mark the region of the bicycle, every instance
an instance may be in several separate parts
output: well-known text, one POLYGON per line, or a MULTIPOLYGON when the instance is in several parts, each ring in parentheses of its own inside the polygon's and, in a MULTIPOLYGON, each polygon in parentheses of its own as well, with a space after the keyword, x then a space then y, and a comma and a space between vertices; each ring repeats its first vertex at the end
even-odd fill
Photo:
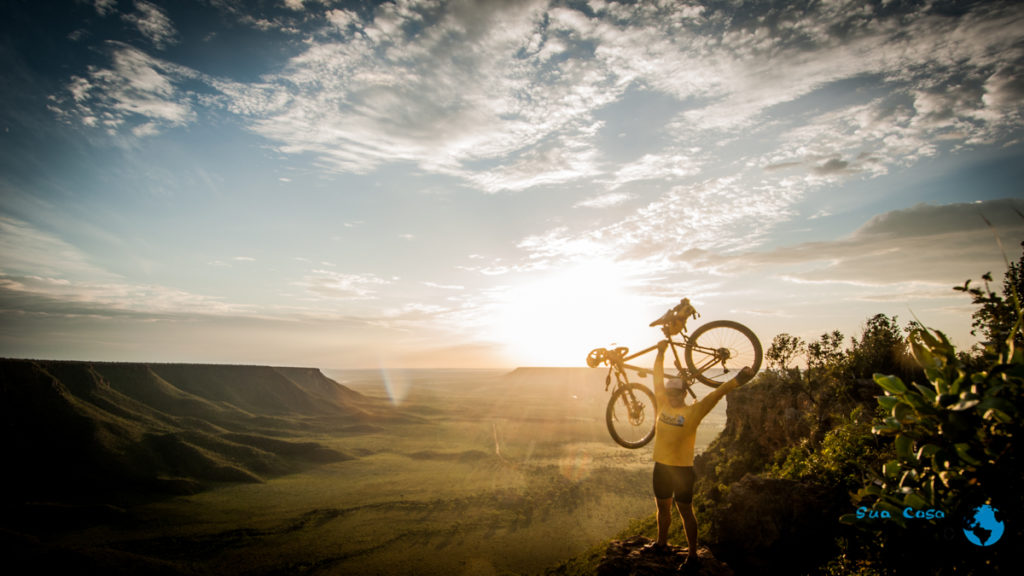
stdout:
MULTIPOLYGON (((695 399, 697 394, 691 389, 696 381, 714 388, 732 379, 732 372, 748 365, 756 374, 762 362, 762 347, 756 335, 746 326, 730 320, 718 320, 703 324, 687 335, 687 321, 701 316, 686 297, 679 304, 651 323, 651 327, 660 326, 672 352, 676 374, 664 377, 681 380, 685 390, 695 399), (679 356, 678 347, 683 349, 684 368, 679 356)), ((630 382, 627 369, 636 372, 641 379, 654 370, 626 364, 631 360, 658 348, 656 344, 630 355, 628 347, 597 348, 588 353, 587 364, 592 369, 604 364, 609 366, 605 389, 609 390, 613 373, 616 381, 606 411, 606 423, 612 438, 623 447, 634 449, 647 445, 654 437, 657 412, 654 393, 646 386, 638 382, 630 382)))

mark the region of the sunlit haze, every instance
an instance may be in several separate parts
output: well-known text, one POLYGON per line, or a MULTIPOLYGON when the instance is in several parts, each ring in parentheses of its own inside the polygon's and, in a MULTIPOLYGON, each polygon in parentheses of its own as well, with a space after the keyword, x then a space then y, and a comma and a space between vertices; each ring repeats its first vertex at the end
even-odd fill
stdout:
POLYGON ((766 344, 781 331, 812 339, 834 329, 854 337, 868 316, 883 312, 944 330, 962 347, 971 345, 969 299, 951 287, 991 271, 998 279, 1024 239, 1024 4, 1009 2, 820 2, 800 8, 787 2, 591 2, 406 0, 370 3, 334 0, 14 1, 2 8, 0 63, 0 356, 62 359, 242 363, 349 368, 583 366, 589 349, 614 343, 637 349, 653 344, 660 334, 647 323, 689 296, 705 320, 732 319, 752 327, 766 344))

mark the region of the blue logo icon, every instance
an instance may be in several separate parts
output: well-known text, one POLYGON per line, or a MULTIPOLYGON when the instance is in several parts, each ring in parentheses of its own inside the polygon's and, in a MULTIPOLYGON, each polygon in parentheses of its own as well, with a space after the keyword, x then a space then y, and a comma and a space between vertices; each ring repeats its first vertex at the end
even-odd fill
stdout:
POLYGON ((983 505, 973 509, 964 519, 964 534, 971 543, 980 546, 989 546, 996 543, 1004 533, 1004 523, 996 518, 995 513, 999 511, 988 505, 983 505))

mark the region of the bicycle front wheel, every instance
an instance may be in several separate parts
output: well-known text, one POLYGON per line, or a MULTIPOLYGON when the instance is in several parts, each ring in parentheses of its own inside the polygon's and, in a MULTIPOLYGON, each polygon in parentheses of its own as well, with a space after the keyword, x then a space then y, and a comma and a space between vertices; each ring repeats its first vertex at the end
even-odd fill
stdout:
POLYGON ((630 383, 617 388, 610 398, 606 413, 606 422, 610 433, 615 442, 626 448, 635 449, 647 445, 654 437, 657 416, 655 398, 653 392, 645 386, 637 383, 630 383))
POLYGON ((710 322, 697 328, 688 340, 683 353, 688 370, 697 380, 711 387, 716 387, 732 379, 742 367, 749 366, 755 373, 759 370, 762 360, 762 347, 756 335, 747 327, 736 322, 724 320, 710 322))

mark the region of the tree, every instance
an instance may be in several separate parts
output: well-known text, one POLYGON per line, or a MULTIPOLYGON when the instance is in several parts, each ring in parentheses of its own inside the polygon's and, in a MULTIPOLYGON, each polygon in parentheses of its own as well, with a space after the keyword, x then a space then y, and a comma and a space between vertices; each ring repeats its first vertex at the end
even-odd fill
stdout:
POLYGON ((802 338, 785 333, 782 333, 775 336, 765 355, 768 360, 771 367, 783 373, 790 372, 789 363, 798 355, 805 352, 806 348, 806 344, 802 338))
MULTIPOLYGON (((907 530, 885 530, 885 524, 861 522, 863 515, 846 514, 844 521, 875 532, 871 546, 885 564, 898 564, 893 573, 1020 574, 1024 569, 1017 545, 981 549, 966 538, 946 538, 963 532, 978 505, 990 505, 999 518, 1016 519, 1024 517, 1024 493, 1019 489, 1024 477, 1020 440, 1024 434, 1024 348, 1018 344, 1024 339, 1024 315, 1020 306, 1022 259, 1006 271, 1002 296, 989 289, 990 274, 985 274, 985 289, 972 289, 968 280, 960 290, 970 293, 981 307, 974 315, 974 326, 988 338, 985 352, 975 359, 957 352, 943 333, 915 326, 910 330, 909 344, 914 358, 923 370, 922 377, 909 384, 895 375, 874 374, 875 383, 886 393, 876 399, 884 414, 872 429, 877 436, 891 438, 894 457, 881 467, 881 475, 863 487, 854 500, 870 506, 875 518, 888 518, 907 530), (930 529, 920 523, 912 527, 915 517, 907 512, 924 510, 941 511, 945 518, 930 529), (907 550, 929 549, 928 555, 908 555, 907 550)), ((1024 539, 1024 524, 1007 522, 1007 541, 1018 543, 1024 539)))
POLYGON ((972 334, 983 336, 985 348, 992 348, 996 353, 1005 348, 1008 339, 1013 333, 1015 346, 1020 347, 1024 346, 1024 341, 1019 333, 1014 334, 1012 329, 1017 320, 1017 312, 1020 308, 1020 299, 1024 293, 1024 252, 1016 263, 1009 263, 1003 281, 1002 294, 996 294, 989 286, 993 280, 990 272, 982 276, 985 288, 971 287, 971 280, 967 280, 963 286, 954 287, 954 290, 965 292, 972 296, 972 303, 981 307, 973 313, 972 334))
POLYGON ((830 333, 822 334, 818 341, 807 344, 807 374, 809 379, 812 371, 816 371, 816 376, 820 377, 829 373, 838 374, 842 369, 842 362, 844 358, 844 353, 841 347, 845 336, 840 331, 836 330, 830 333))
POLYGON ((849 362, 853 378, 871 378, 874 373, 897 374, 905 376, 910 362, 905 341, 896 316, 890 317, 884 314, 876 314, 867 321, 860 340, 851 337, 852 346, 849 356, 849 362))

